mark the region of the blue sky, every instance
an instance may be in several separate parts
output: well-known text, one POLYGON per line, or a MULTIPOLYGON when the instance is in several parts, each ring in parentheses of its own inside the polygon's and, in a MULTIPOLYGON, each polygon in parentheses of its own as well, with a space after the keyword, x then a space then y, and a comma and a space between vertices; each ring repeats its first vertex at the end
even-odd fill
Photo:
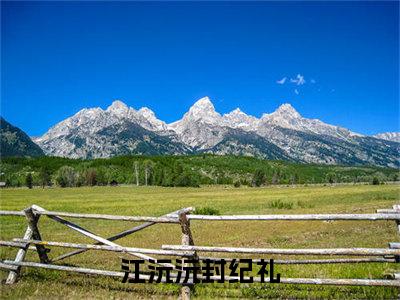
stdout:
POLYGON ((154 110, 160 119, 171 122, 180 118, 196 99, 209 95, 218 111, 224 113, 239 107, 245 112, 259 117, 264 112, 272 112, 282 103, 289 102, 305 117, 312 117, 365 134, 399 130, 399 2, 322 2, 146 2, 2 2, 1 35, 1 115, 31 135, 41 135, 51 126, 85 107, 106 107, 116 98, 135 108, 146 106, 154 110))

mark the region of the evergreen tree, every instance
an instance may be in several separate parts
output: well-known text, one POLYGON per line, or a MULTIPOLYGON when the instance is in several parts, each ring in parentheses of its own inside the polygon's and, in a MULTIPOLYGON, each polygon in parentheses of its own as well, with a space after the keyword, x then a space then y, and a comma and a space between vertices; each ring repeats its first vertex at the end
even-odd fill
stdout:
POLYGON ((29 189, 32 189, 33 185, 33 181, 32 174, 29 172, 26 176, 26 181, 25 179, 26 185, 29 189))
POLYGON ((265 184, 266 180, 266 175, 263 169, 257 169, 254 174, 253 176, 252 185, 258 187, 264 184, 265 184))
POLYGON ((47 166, 45 166, 41 168, 40 173, 39 172, 40 183, 43 189, 46 186, 50 186, 51 184, 51 177, 50 172, 47 166))

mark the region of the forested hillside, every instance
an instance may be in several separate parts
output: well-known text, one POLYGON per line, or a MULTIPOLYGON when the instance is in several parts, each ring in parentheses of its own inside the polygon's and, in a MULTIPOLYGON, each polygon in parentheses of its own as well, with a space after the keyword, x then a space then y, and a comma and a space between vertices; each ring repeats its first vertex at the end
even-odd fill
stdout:
POLYGON ((8 186, 25 186, 27 181, 39 186, 58 185, 63 187, 89 185, 128 184, 168 186, 196 186, 204 184, 227 184, 257 186, 275 184, 301 184, 351 182, 372 182, 397 181, 399 171, 395 169, 371 167, 358 167, 297 164, 288 162, 265 160, 248 157, 205 155, 197 155, 193 156, 124 156, 105 159, 84 160, 53 157, 23 158, 5 158, 0 163, 1 181, 5 181, 8 186))
POLYGON ((20 129, 14 126, 9 123, 2 117, 0 117, 0 157, 7 157, 14 156, 23 157, 25 156, 29 157, 44 156, 43 150, 36 144, 32 141, 28 135, 20 129))

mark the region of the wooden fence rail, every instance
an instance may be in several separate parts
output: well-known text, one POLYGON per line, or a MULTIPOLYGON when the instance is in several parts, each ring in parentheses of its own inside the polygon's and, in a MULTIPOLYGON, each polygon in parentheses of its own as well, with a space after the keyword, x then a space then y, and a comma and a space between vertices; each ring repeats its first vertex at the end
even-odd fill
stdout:
MULTIPOLYGON (((183 258, 183 264, 187 266, 187 258, 218 260, 222 258, 198 256, 198 252, 250 254, 304 255, 343 256, 358 256, 357 258, 301 259, 282 260, 278 259, 273 262, 277 264, 319 264, 354 263, 400 263, 400 242, 388 242, 388 248, 336 248, 314 249, 287 249, 199 246, 195 244, 190 225, 191 221, 354 221, 395 221, 400 232, 400 205, 396 205, 391 209, 379 209, 375 214, 308 214, 286 215, 225 215, 221 216, 199 215, 190 215, 194 208, 188 207, 159 217, 137 216, 126 216, 48 211, 35 204, 22 211, 8 211, 0 210, 0 216, 11 216, 26 217, 27 227, 23 238, 15 238, 11 241, 0 241, 0 246, 19 248, 15 260, 4 260, 0 262, 0 269, 10 270, 6 283, 11 284, 16 282, 22 267, 48 269, 87 274, 108 276, 121 278, 125 276, 124 272, 111 271, 59 265, 53 263, 91 250, 122 253, 149 261, 156 259, 149 255, 178 257, 183 258), (182 245, 162 245, 161 249, 151 249, 121 246, 114 241, 159 223, 180 224, 182 235, 182 245), (39 229, 38 224, 40 216, 45 216, 95 241, 95 244, 72 243, 53 241, 43 241, 39 229), (146 222, 106 238, 102 237, 62 217, 71 218, 137 222, 146 222), (71 248, 75 250, 51 259, 48 257, 49 247, 71 248), (30 262, 24 261, 27 250, 35 250, 38 254, 40 262, 30 262)), ((400 287, 400 273, 395 273, 392 279, 338 279, 316 278, 281 278, 280 282, 288 284, 382 286, 400 287)), ((191 290, 194 286, 192 274, 187 284, 182 284, 180 298, 185 299, 190 299, 191 290)), ((158 263, 163 266, 171 267, 176 271, 176 266, 168 263, 158 263)), ((150 275, 140 274, 140 278, 148 280, 150 275)), ((225 276, 224 280, 239 279, 238 277, 225 276)), ((211 279, 220 280, 221 276, 211 276, 211 279)), ((253 278, 254 282, 261 282, 261 278, 253 278)), ((177 273, 171 273, 171 278, 176 278, 177 273)), ((203 280, 203 275, 199 273, 197 277, 203 280)), ((232 261, 232 258, 225 258, 226 261, 232 261)))
POLYGON ((400 255, 400 249, 367 248, 337 248, 315 249, 285 249, 263 248, 249 248, 227 247, 192 246, 176 245, 162 245, 162 249, 168 250, 185 251, 211 252, 224 253, 258 254, 268 254, 291 255, 352 255, 359 256, 384 256, 391 255, 393 256, 400 255))

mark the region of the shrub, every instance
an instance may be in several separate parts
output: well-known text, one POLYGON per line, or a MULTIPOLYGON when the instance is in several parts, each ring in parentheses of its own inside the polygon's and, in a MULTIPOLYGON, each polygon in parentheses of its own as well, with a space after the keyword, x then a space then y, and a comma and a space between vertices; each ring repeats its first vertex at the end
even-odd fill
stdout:
POLYGON ((64 187, 73 187, 76 185, 77 179, 77 175, 75 171, 72 167, 68 166, 62 166, 57 172, 55 178, 55 180, 59 186, 64 187))
POLYGON ((220 211, 217 209, 207 206, 206 207, 202 207, 195 210, 195 214, 200 215, 220 215, 220 211))
POLYGON ((292 202, 284 202, 280 200, 274 200, 268 204, 268 208, 275 209, 292 209, 294 205, 293 204, 292 202))
POLYGON ((379 185, 380 183, 379 178, 377 177, 373 177, 372 181, 372 185, 379 185))
POLYGON ((181 187, 199 187, 199 182, 197 178, 194 175, 187 172, 183 172, 182 174, 178 176, 174 182, 174 186, 181 187))
POLYGON ((240 181, 235 181, 234 183, 234 187, 237 188, 239 188, 241 185, 240 181))
POLYGON ((92 168, 88 169, 87 169, 84 174, 85 176, 85 181, 86 185, 91 186, 95 186, 97 183, 97 174, 96 169, 92 168))
POLYGON ((45 166, 40 169, 39 177, 40 183, 43 189, 46 186, 50 186, 51 184, 51 175, 49 169, 45 166))
POLYGON ((30 189, 32 189, 33 185, 33 180, 31 172, 30 174, 29 172, 26 176, 25 182, 27 187, 30 189))
POLYGON ((260 169, 259 169, 257 170, 256 170, 253 176, 253 178, 252 182, 253 186, 259 187, 259 186, 263 185, 266 181, 266 176, 264 171, 260 169))

